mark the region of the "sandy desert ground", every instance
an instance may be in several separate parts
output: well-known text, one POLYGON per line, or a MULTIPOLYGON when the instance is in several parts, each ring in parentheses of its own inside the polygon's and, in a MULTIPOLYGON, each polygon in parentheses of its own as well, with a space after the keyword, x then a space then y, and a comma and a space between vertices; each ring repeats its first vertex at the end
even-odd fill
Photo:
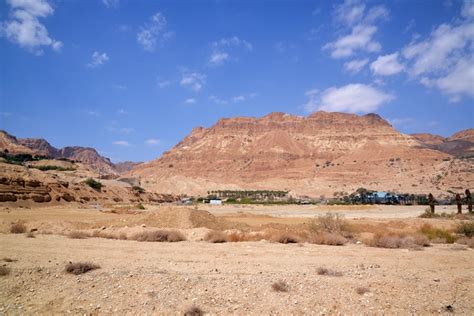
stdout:
POLYGON ((339 247, 306 243, 282 244, 268 241, 239 242, 216 244, 201 241, 208 229, 196 226, 204 225, 216 229, 229 222, 238 227, 255 229, 273 223, 284 225, 300 225, 316 215, 334 211, 359 218, 349 221, 366 224, 381 223, 409 229, 426 222, 439 227, 453 225, 450 220, 416 218, 424 208, 382 207, 309 207, 226 206, 209 208, 212 214, 183 218, 194 213, 185 207, 155 206, 147 205, 147 211, 119 211, 126 207, 97 208, 73 205, 30 209, 2 208, 0 212, 0 265, 10 268, 10 274, 0 277, 0 314, 43 314, 60 313, 85 314, 182 314, 192 306, 197 306, 207 314, 392 314, 445 314, 452 313, 470 315, 474 314, 474 254, 472 248, 458 244, 433 244, 420 250, 372 248, 355 241, 339 247), (187 241, 171 243, 142 242, 130 240, 113 240, 102 238, 72 239, 64 236, 68 231, 100 229, 131 232, 151 228, 152 226, 176 228, 186 235, 187 241), (69 262, 89 262, 99 265, 99 269, 79 275, 65 273, 65 265, 69 262), (28 238, 23 234, 8 234, 9 224, 21 219, 29 229, 39 229, 34 238, 28 238), (287 286, 286 291, 275 291, 271 286, 281 280, 287 286), (179 225, 166 215, 171 212, 179 218, 179 225), (329 268, 329 274, 321 274, 320 268, 329 268))

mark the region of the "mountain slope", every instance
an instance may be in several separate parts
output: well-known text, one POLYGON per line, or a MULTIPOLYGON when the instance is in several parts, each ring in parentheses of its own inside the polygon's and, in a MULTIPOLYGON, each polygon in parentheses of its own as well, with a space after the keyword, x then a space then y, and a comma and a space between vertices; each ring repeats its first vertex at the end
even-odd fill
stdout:
POLYGON ((262 189, 287 190, 296 195, 331 195, 335 192, 351 192, 361 186, 373 189, 409 192, 442 191, 452 186, 474 184, 472 175, 461 170, 472 167, 471 162, 451 161, 451 155, 427 147, 411 136, 401 134, 377 114, 359 116, 352 114, 316 112, 307 117, 295 116, 282 113, 272 113, 261 118, 240 117, 220 120, 211 128, 196 128, 175 147, 158 159, 134 167, 129 175, 142 177, 144 185, 160 192, 196 194, 205 194, 208 190, 225 189, 262 189), (462 182, 456 179, 461 174, 462 182))
POLYGON ((421 143, 430 148, 437 150, 459 157, 474 157, 474 129, 467 129, 458 132, 454 134, 448 138, 444 138, 440 136, 429 134, 413 134, 412 136, 416 138, 421 143))

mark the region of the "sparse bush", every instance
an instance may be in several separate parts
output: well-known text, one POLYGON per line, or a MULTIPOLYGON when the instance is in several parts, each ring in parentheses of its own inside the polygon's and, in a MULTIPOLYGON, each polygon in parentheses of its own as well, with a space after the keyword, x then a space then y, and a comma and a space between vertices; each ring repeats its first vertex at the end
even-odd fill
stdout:
POLYGON ((10 273, 10 269, 8 267, 4 266, 0 266, 0 276, 5 276, 9 274, 10 273))
POLYGON ((76 169, 72 168, 65 168, 60 166, 50 165, 47 165, 43 166, 29 166, 29 168, 32 168, 37 169, 43 171, 53 170, 58 171, 73 171, 76 169))
POLYGON ((370 290, 368 287, 357 287, 356 289, 356 293, 360 295, 362 295, 371 291, 370 290))
POLYGON ((24 235, 28 238, 35 238, 36 237, 34 233, 32 232, 28 232, 24 235))
POLYGON ((288 292, 289 290, 289 286, 286 282, 282 281, 277 281, 272 284, 272 289, 277 292, 288 292))
POLYGON ((350 226, 346 220, 344 220, 343 216, 337 213, 328 213, 325 215, 317 218, 313 220, 310 224, 310 231, 315 232, 337 233, 342 235, 346 235, 351 231, 350 226))
POLYGON ((102 183, 91 178, 89 178, 85 180, 84 183, 90 187, 95 190, 100 191, 103 186, 103 184, 102 183))
POLYGON ((13 223, 10 228, 10 233, 15 234, 21 234, 26 232, 26 226, 21 222, 16 222, 18 223, 13 223))
POLYGON ((394 249, 401 248, 419 249, 421 247, 426 247, 430 245, 429 240, 425 236, 418 234, 411 236, 402 236, 394 234, 377 234, 371 239, 366 242, 367 245, 373 247, 394 249))
POLYGON ((191 306, 184 312, 184 316, 200 316, 204 315, 205 312, 203 310, 196 306, 191 306))
POLYGON ((140 203, 136 205, 136 208, 141 210, 145 210, 146 209, 144 205, 141 203, 140 203))
POLYGON ((323 275, 330 276, 339 277, 343 275, 342 272, 337 271, 329 269, 324 267, 321 267, 317 269, 317 274, 319 275, 323 275))
POLYGON ((265 237, 262 233, 256 232, 247 233, 235 231, 231 232, 227 235, 227 241, 230 242, 236 242, 255 241, 259 241, 265 239, 265 237))
POLYGON ((469 238, 474 236, 474 221, 470 221, 466 222, 462 222, 458 224, 457 229, 457 233, 460 234, 464 235, 469 238))
POLYGON ((77 275, 82 274, 88 272, 92 270, 98 269, 101 267, 99 266, 89 262, 80 262, 74 263, 70 262, 65 266, 65 271, 68 273, 77 275))
POLYGON ((140 232, 134 235, 133 235, 131 239, 139 241, 154 242, 174 242, 185 241, 186 237, 180 232, 175 230, 153 230, 151 231, 146 231, 140 232))
POLYGON ((145 193, 145 189, 139 186, 134 186, 133 185, 132 190, 140 194, 145 193))
POLYGON ((420 229, 420 233, 426 236, 429 240, 440 239, 444 239, 446 243, 453 243, 456 239, 456 237, 448 231, 443 229, 437 228, 435 228, 428 224, 424 224, 420 229))
POLYGON ((212 230, 213 231, 210 231, 205 235, 204 240, 211 243, 224 243, 228 241, 228 236, 224 232, 212 230))
POLYGON ((310 237, 308 241, 311 243, 315 244, 326 245, 341 246, 347 243, 347 239, 340 235, 335 233, 317 233, 310 237))
POLYGON ((90 235, 88 233, 80 231, 72 231, 68 233, 67 237, 73 239, 84 239, 90 237, 90 235))

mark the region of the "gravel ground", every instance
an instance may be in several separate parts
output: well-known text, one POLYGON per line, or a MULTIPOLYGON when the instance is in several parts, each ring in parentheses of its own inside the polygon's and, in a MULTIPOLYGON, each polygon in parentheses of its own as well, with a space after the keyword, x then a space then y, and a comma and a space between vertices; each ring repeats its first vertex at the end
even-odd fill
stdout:
POLYGON ((52 235, 39 235, 35 238, 27 238, 23 235, 0 234, 0 265, 7 265, 12 270, 8 276, 0 276, 0 314, 40 313, 107 314, 182 314, 189 306, 196 305, 209 314, 383 314, 426 314, 441 313, 474 314, 474 251, 458 245, 437 245, 418 251, 379 249, 355 244, 339 247, 302 244, 283 245, 266 242, 211 244, 203 242, 153 243, 99 239, 73 239, 52 235), (65 273, 64 268, 69 261, 88 261, 98 264, 101 268, 78 276, 65 273), (272 289, 272 283, 282 280, 290 286, 287 292, 277 292, 272 289), (342 276, 319 275, 318 270, 321 266, 340 272, 342 276), (358 287, 369 291, 364 294, 357 294, 358 287), (1 259, 7 257, 18 261, 6 262, 1 259))

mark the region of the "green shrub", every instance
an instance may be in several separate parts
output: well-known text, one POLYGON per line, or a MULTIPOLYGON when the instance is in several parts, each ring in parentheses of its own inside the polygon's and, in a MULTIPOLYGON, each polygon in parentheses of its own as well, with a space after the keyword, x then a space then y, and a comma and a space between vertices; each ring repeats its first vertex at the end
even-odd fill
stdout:
POLYGON ((89 178, 83 182, 85 183, 85 184, 96 190, 100 191, 103 186, 103 184, 102 183, 91 178, 89 178))
POLYGON ((138 193, 143 194, 141 193, 145 193, 145 189, 139 186, 134 186, 133 185, 132 190, 137 192, 138 193))
POLYGON ((438 228, 435 228, 428 224, 424 224, 420 229, 420 233, 426 236, 429 240, 440 239, 445 240, 447 244, 448 243, 453 243, 456 241, 456 237, 453 234, 446 230, 438 228))
POLYGON ((66 168, 59 166, 51 165, 48 165, 44 166, 30 166, 30 168, 39 169, 37 170, 46 171, 50 170, 63 171, 73 171, 76 169, 72 168, 66 168))
POLYGON ((136 205, 136 208, 141 210, 145 210, 146 209, 142 203, 140 203, 136 205))

